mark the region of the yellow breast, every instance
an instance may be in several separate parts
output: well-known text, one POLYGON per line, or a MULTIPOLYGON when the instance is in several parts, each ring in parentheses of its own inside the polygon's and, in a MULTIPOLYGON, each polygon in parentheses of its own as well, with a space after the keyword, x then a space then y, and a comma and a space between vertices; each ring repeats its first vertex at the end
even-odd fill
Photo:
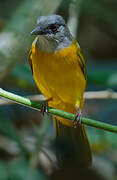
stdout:
POLYGON ((86 83, 85 79, 82 72, 78 62, 78 57, 77 55, 78 47, 76 43, 74 43, 70 46, 54 53, 46 53, 41 51, 35 47, 35 43, 33 43, 32 48, 32 58, 31 56, 32 61, 33 71, 33 75, 37 85, 43 94, 48 98, 53 97, 53 101, 49 104, 54 107, 55 107, 62 102, 68 104, 70 104, 74 106, 78 103, 79 107, 80 105, 80 101, 81 101, 83 97, 83 93, 85 89, 86 83))

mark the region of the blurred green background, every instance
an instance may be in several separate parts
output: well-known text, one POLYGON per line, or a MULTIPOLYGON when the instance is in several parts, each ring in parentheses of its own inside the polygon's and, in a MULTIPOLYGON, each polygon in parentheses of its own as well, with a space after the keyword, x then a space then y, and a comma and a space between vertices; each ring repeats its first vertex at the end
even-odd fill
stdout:
MULTIPOLYGON (((117 91, 117 7, 117 0, 33 0, 0 0, 0 87, 4 89, 22 96, 36 95, 40 93, 35 84, 32 75, 28 62, 28 54, 34 37, 31 37, 30 32, 36 24, 36 19, 41 15, 53 14, 54 13, 62 15, 67 22, 72 33, 77 39, 84 55, 87 67, 87 87, 86 91, 102 91, 106 90, 117 91)), ((67 168, 63 171, 57 169, 56 164, 56 159, 53 146, 55 146, 54 139, 54 134, 51 117, 46 117, 43 120, 44 124, 41 124, 42 117, 40 113, 20 105, 8 104, 8 102, 2 98, 0 101, 0 180, 12 179, 16 180, 57 179, 70 179, 73 175, 70 176, 66 170, 67 168)), ((93 166, 92 170, 86 173, 86 178, 81 172, 80 176, 75 174, 75 179, 96 179, 117 180, 117 134, 106 132, 95 128, 87 127, 88 135, 90 141, 93 154, 93 166)), ((117 99, 105 98, 96 99, 92 99, 86 99, 84 107, 84 116, 100 121, 106 122, 117 126, 117 99)), ((75 165, 71 165, 73 169, 76 169, 75 165)))

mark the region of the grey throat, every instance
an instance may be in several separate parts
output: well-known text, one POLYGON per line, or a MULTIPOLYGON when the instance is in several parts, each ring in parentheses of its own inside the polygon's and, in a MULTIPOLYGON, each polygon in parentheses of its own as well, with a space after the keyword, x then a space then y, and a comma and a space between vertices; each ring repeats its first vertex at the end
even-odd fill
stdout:
POLYGON ((60 28, 59 32, 58 32, 55 34, 39 35, 38 34, 38 38, 36 42, 36 47, 40 49, 42 51, 50 53, 51 52, 55 52, 60 50, 71 45, 72 43, 73 38, 69 31, 70 30, 66 27, 60 27, 59 30, 60 28))

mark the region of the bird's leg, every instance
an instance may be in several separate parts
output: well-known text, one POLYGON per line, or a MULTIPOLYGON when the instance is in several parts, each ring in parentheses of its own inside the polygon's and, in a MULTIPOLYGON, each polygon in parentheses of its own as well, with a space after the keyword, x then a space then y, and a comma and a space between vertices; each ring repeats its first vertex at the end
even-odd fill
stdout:
POLYGON ((77 128, 77 126, 81 125, 82 121, 82 112, 80 108, 78 106, 77 108, 77 112, 72 122, 73 122, 74 129, 75 128, 77 128))
POLYGON ((47 115, 48 113, 48 102, 52 100, 52 98, 49 98, 41 102, 41 108, 40 112, 41 112, 43 116, 45 112, 47 115))

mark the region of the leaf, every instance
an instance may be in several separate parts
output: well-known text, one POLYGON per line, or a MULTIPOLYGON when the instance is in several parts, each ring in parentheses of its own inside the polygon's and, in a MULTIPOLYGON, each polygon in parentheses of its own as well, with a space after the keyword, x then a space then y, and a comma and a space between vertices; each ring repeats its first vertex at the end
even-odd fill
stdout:
POLYGON ((11 121, 2 115, 1 114, 0 121, 0 131, 8 136, 8 138, 11 138, 12 140, 19 141, 19 137, 17 132, 14 127, 11 121))
POLYGON ((19 180, 44 180, 46 179, 44 175, 45 174, 43 174, 39 171, 38 171, 35 169, 30 168, 28 162, 23 159, 19 159, 15 160, 10 163, 9 164, 9 177, 10 179, 19 180))

